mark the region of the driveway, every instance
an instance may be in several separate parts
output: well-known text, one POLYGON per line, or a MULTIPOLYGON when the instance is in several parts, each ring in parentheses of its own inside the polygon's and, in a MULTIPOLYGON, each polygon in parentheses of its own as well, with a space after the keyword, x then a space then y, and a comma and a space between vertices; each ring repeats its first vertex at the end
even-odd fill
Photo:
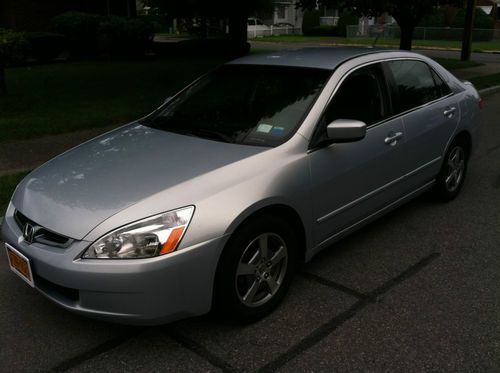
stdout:
POLYGON ((449 204, 437 204, 426 196, 422 196, 319 254, 312 262, 302 268, 282 306, 267 318, 251 325, 233 325, 209 316, 190 319, 159 327, 133 327, 110 324, 79 317, 60 309, 28 286, 8 269, 5 251, 0 251, 0 371, 186 371, 190 372, 237 371, 404 371, 438 370, 443 371, 497 371, 500 366, 500 228, 500 125, 500 93, 486 99, 480 148, 471 160, 468 177, 460 198, 449 204))

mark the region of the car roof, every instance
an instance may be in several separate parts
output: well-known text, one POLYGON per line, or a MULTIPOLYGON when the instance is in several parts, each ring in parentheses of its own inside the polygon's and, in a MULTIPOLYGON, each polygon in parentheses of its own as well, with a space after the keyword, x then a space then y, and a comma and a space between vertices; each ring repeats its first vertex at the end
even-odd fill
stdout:
MULTIPOLYGON (((394 50, 374 48, 350 47, 330 47, 328 48, 307 48, 295 50, 279 51, 268 53, 263 53, 255 54, 243 57, 230 62, 227 64, 256 65, 268 65, 279 66, 302 67, 316 68, 333 70, 343 63, 354 58, 371 54, 396 52, 394 50)), ((408 55, 415 55, 408 52, 408 55)))

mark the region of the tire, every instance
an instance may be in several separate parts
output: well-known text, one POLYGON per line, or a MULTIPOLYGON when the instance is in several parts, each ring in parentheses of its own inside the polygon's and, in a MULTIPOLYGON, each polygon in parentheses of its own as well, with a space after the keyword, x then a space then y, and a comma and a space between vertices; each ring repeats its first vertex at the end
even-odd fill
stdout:
POLYGON ((435 196, 442 202, 448 202, 456 198, 463 186, 467 170, 468 162, 468 147, 466 142, 462 137, 454 139, 446 153, 442 167, 437 177, 434 192, 435 196))
POLYGON ((234 232, 224 249, 217 269, 214 292, 214 312, 234 321, 246 323, 255 321, 263 317, 276 308, 286 294, 295 271, 297 262, 297 242, 295 234, 291 226, 282 219, 271 215, 264 215, 247 222, 234 232))

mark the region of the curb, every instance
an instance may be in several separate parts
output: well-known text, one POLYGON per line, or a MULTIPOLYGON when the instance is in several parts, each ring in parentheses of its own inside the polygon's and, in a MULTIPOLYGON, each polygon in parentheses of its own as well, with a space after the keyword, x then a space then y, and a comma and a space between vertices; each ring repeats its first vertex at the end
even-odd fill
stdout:
POLYGON ((496 85, 498 86, 495 86, 479 90, 478 93, 482 96, 487 96, 492 95, 498 92, 500 92, 500 85, 496 85))

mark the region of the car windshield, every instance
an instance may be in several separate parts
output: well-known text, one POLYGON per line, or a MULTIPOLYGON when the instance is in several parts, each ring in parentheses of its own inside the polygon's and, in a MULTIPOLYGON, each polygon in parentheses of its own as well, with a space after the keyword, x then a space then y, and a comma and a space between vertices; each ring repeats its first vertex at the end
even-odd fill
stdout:
POLYGON ((283 143, 293 135, 331 73, 327 70, 305 68, 250 65, 226 65, 202 78, 174 98, 142 123, 157 129, 220 141, 248 145, 277 146, 283 143))

